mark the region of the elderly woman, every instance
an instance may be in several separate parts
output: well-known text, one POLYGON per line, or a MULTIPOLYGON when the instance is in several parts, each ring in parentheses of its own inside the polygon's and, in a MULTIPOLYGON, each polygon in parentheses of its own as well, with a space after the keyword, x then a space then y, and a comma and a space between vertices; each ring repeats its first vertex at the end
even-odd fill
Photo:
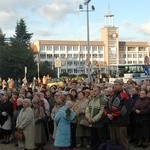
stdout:
MULTIPOLYGON (((66 99, 63 99, 62 95, 60 93, 56 93, 55 96, 55 101, 56 101, 55 105, 52 110, 51 114, 51 118, 54 120, 56 114, 57 114, 59 109, 63 106, 64 106, 65 100, 66 99)), ((54 129, 52 138, 55 139, 56 131, 57 125, 56 127, 56 122, 54 122, 54 129)))
MULTIPOLYGON (((23 98, 18 98, 17 101, 17 105, 16 109, 13 113, 12 125, 13 129, 13 134, 15 132, 16 128, 16 123, 17 117, 18 117, 20 112, 23 107, 23 98)), ((18 142, 16 140, 15 142, 15 146, 18 146, 18 142)))
POLYGON ((77 105, 78 106, 76 111, 77 117, 77 125, 76 136, 79 141, 79 144, 78 142, 77 147, 83 147, 84 145, 84 140, 82 139, 86 138, 87 146, 87 148, 90 148, 90 144, 89 146, 91 133, 90 130, 90 128, 86 126, 84 126, 81 124, 81 120, 85 119, 86 118, 85 115, 86 108, 88 105, 89 100, 85 98, 85 93, 83 91, 79 91, 81 92, 78 92, 78 96, 77 105))
POLYGON ((18 141, 19 148, 22 149, 30 150, 34 149, 35 137, 35 124, 33 111, 31 107, 30 106, 31 104, 30 99, 25 98, 23 101, 23 108, 21 110, 17 119, 16 126, 17 129, 19 129, 23 130, 23 132, 25 136, 25 140, 24 142, 22 141, 18 141))
POLYGON ((43 120, 45 117, 45 115, 43 107, 40 106, 40 99, 36 98, 35 97, 32 101, 34 115, 35 121, 35 147, 36 145, 37 149, 44 150, 44 149, 43 145, 44 146, 46 142, 46 137, 44 127, 43 120))

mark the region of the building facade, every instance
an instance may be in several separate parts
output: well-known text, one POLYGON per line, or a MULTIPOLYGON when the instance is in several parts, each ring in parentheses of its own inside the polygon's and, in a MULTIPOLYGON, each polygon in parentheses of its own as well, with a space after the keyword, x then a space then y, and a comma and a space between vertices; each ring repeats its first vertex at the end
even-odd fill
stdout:
POLYGON ((119 29, 120 28, 108 25, 101 29, 101 40, 97 41, 91 41, 89 42, 90 48, 89 47, 90 55, 89 57, 88 54, 87 45, 87 41, 67 41, 45 40, 40 40, 33 43, 34 47, 34 48, 37 52, 37 61, 38 63, 47 61, 49 63, 49 67, 54 68, 55 66, 55 60, 59 58, 61 61, 60 73, 64 73, 66 72, 70 74, 86 74, 87 72, 88 66, 89 64, 91 69, 91 73, 96 69, 103 69, 103 67, 106 73, 108 67, 112 65, 125 64, 144 64, 144 60, 145 56, 149 56, 149 47, 148 42, 133 42, 119 41, 119 29))

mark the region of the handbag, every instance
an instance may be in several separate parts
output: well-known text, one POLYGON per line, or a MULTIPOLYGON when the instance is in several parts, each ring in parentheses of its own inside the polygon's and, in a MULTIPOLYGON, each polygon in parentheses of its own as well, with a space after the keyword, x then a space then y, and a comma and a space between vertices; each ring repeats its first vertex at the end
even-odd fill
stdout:
POLYGON ((21 141, 25 141, 25 137, 23 131, 22 130, 18 130, 14 132, 14 138, 17 140, 21 141))
POLYGON ((101 144, 98 149, 99 150, 125 150, 124 146, 122 144, 110 142, 106 142, 106 143, 101 144))

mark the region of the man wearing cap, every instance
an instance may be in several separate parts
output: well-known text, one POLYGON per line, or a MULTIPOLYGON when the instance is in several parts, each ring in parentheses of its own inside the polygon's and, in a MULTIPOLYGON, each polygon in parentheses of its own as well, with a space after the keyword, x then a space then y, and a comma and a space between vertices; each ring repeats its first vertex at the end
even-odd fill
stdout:
POLYGON ((123 84, 124 84, 122 80, 120 79, 116 79, 114 82, 114 87, 113 85, 114 93, 113 95, 109 97, 107 105, 104 111, 110 121, 109 132, 110 130, 110 140, 113 141, 117 141, 118 139, 118 143, 123 145, 125 149, 125 150, 129 150, 128 140, 127 137, 127 133, 126 129, 128 118, 128 110, 126 106, 126 104, 128 101, 129 97, 127 93, 123 89, 123 84), (116 137, 117 135, 117 139, 116 137))

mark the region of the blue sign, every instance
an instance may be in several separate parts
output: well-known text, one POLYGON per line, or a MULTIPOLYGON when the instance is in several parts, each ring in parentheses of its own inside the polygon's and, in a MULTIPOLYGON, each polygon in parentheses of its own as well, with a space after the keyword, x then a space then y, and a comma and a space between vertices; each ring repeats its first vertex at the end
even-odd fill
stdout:
POLYGON ((145 75, 150 75, 150 66, 146 66, 146 64, 144 67, 145 75))

